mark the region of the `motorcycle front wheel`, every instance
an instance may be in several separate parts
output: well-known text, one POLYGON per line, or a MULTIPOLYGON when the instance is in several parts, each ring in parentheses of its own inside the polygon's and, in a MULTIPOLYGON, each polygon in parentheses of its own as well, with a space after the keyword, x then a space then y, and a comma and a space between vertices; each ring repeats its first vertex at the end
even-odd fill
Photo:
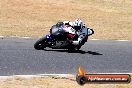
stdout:
POLYGON ((46 46, 47 41, 46 37, 42 37, 44 38, 40 38, 34 45, 34 48, 37 50, 42 50, 47 47, 46 46))

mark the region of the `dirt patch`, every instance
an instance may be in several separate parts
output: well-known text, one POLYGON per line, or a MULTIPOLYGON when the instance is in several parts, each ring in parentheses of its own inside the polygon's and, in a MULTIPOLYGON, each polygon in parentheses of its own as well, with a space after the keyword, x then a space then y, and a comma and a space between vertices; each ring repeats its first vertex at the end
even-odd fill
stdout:
POLYGON ((64 78, 48 77, 34 77, 30 78, 16 77, 13 77, 5 79, 0 79, 0 88, 132 88, 132 83, 126 84, 86 84, 83 86, 78 85, 76 81, 75 82, 75 78, 64 78))
POLYGON ((0 0, 0 36, 29 36, 35 38, 40 37, 47 33, 48 33, 50 27, 58 21, 70 20, 74 20, 76 18, 81 18, 89 27, 94 29, 95 30, 95 34, 89 38, 106 39, 127 39, 132 40, 132 1, 130 0, 115 0, 117 1, 109 0, 61 0, 55 1, 57 0, 0 0))

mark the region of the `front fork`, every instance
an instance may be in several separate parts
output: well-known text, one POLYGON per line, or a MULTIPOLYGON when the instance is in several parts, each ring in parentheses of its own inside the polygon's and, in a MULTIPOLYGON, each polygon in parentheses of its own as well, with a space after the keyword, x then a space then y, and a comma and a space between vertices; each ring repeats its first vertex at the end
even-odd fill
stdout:
POLYGON ((47 35, 45 36, 47 40, 47 44, 49 47, 55 44, 54 40, 55 42, 55 40, 53 36, 51 35, 47 35))

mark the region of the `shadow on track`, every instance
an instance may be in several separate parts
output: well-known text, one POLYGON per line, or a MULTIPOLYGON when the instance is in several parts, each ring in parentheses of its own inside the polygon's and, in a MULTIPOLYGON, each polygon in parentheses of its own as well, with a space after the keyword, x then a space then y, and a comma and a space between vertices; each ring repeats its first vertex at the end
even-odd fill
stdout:
POLYGON ((77 50, 79 51, 74 51, 62 50, 57 50, 59 49, 55 50, 54 49, 52 50, 46 50, 46 49, 43 51, 50 51, 61 52, 74 53, 86 54, 97 55, 104 55, 102 54, 97 52, 89 51, 77 50))

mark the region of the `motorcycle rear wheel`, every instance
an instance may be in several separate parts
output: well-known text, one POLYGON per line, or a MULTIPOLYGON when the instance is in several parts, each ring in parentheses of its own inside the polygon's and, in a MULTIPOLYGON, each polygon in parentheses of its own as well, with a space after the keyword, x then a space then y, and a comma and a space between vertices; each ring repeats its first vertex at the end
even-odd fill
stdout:
POLYGON ((78 51, 81 47, 82 46, 78 46, 74 47, 76 46, 72 46, 68 48, 68 51, 71 52, 78 51))

